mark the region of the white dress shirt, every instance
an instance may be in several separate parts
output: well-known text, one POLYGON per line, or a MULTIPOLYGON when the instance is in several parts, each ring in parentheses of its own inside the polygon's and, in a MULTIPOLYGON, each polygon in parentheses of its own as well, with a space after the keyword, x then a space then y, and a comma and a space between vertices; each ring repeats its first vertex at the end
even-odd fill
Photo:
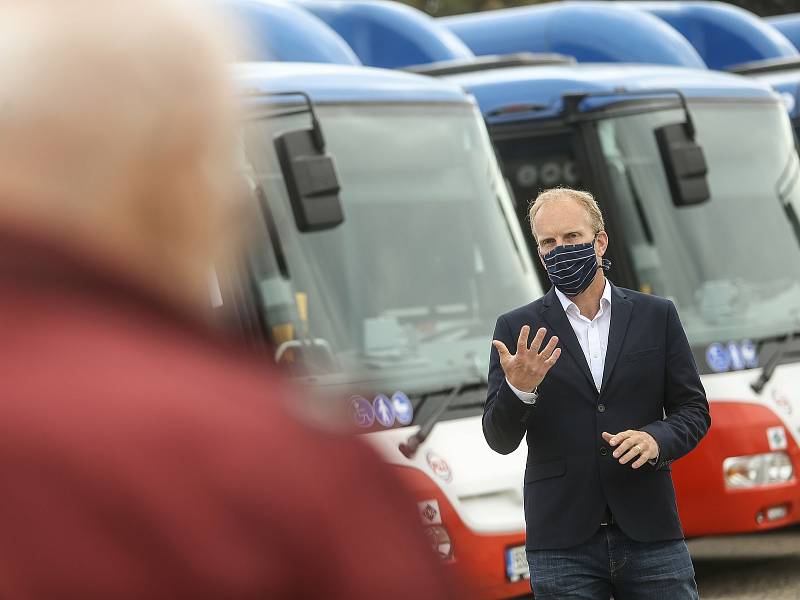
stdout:
MULTIPOLYGON (((611 290, 610 283, 606 280, 598 311, 594 318, 590 320, 582 314, 576 304, 556 288, 555 292, 575 333, 590 369, 596 388, 600 391, 603 376, 611 319, 611 290)), ((534 404, 537 397, 536 392, 524 392, 514 387, 507 381, 510 388, 524 403, 534 404)))

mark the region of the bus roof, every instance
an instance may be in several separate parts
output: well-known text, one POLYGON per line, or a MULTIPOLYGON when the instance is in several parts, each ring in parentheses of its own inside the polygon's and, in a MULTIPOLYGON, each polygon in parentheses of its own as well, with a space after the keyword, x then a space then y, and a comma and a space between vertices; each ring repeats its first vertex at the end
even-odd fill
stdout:
POLYGON ((231 18, 233 23, 246 39, 246 44, 237 49, 237 61, 298 61, 356 65, 361 63, 347 43, 323 22, 306 11, 281 0, 213 0, 212 5, 219 7, 222 13, 231 18))
MULTIPOLYGON (((724 73, 678 67, 643 65, 585 64, 565 66, 522 67, 448 76, 447 81, 459 84, 476 98, 484 114, 515 105, 535 107, 533 111, 521 112, 517 118, 512 114, 501 116, 503 120, 548 118, 558 115, 563 110, 562 95, 572 92, 614 92, 625 90, 632 92, 665 89, 678 89, 688 98, 774 99, 775 95, 768 87, 750 79, 724 73)), ((593 103, 595 107, 609 101, 608 97, 593 103)))
POLYGON ((364 64, 386 68, 398 68, 447 60, 471 58, 475 56, 460 39, 439 24, 436 20, 421 11, 398 2, 367 0, 336 1, 332 0, 298 0, 298 4, 324 21, 348 43, 364 64))
POLYGON ((786 69, 779 71, 760 74, 756 74, 749 76, 751 78, 769 86, 779 93, 787 109, 790 118, 794 120, 800 116, 800 103, 798 103, 798 95, 800 95, 800 66, 790 69, 786 69))
POLYGON ((661 20, 642 11, 628 10, 610 10, 610 2, 554 2, 546 4, 513 8, 436 19, 461 38, 475 54, 482 55, 522 52, 555 52, 575 57, 580 62, 612 62, 662 64, 705 69, 705 64, 699 54, 685 38, 661 20))
POLYGON ((764 20, 783 34, 786 38, 790 40, 796 48, 800 49, 800 13, 794 13, 790 14, 765 18, 764 20))
POLYGON ((720 2, 695 2, 664 1, 660 2, 627 2, 621 3, 658 16, 677 30, 697 49, 710 69, 725 69, 743 63, 782 58, 796 58, 800 55, 792 43, 775 28, 751 12, 741 8, 720 2))
POLYGON ((301 63, 241 63, 233 67, 239 87, 246 95, 255 95, 303 91, 316 103, 356 103, 360 102, 381 103, 423 102, 428 103, 456 103, 467 104, 471 101, 458 86, 436 79, 403 72, 359 66, 301 63))

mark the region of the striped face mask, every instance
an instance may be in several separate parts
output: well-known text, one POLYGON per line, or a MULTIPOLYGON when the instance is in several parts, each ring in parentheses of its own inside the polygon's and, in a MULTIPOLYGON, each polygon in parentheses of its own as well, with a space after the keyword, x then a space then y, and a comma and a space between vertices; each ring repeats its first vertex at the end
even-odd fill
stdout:
POLYGON ((554 286, 567 296, 575 296, 586 290, 593 280, 597 269, 602 268, 606 270, 610 269, 611 264, 609 259, 602 259, 602 265, 599 264, 595 252, 594 241, 580 244, 558 246, 546 254, 542 258, 549 277, 554 286))

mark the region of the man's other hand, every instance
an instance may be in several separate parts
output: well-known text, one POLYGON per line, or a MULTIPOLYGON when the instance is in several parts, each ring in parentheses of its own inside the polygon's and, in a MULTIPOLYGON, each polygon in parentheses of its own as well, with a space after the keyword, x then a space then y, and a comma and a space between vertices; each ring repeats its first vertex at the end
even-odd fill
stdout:
POLYGON ((602 434, 603 439, 611 446, 616 448, 613 453, 614 457, 619 459, 619 463, 623 465, 636 458, 636 460, 631 465, 635 470, 644 465, 647 461, 657 459, 659 455, 659 447, 656 441, 650 434, 643 431, 633 430, 628 430, 615 434, 604 432, 602 434))
POLYGON ((528 341, 530 327, 526 325, 521 328, 517 344, 516 353, 512 355, 504 343, 498 340, 493 340, 493 345, 498 351, 502 368, 510 384, 521 391, 531 392, 541 383, 547 373, 557 361, 561 353, 561 349, 556 347, 559 341, 557 336, 551 337, 546 346, 542 350, 542 345, 547 332, 546 328, 539 328, 529 348, 528 341))

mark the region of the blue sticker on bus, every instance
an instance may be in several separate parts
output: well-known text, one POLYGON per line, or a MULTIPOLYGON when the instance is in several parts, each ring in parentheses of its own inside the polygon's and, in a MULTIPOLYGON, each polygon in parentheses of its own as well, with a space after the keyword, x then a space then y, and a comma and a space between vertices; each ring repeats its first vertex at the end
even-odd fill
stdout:
POLYGON ((724 372, 729 370, 731 365, 731 357, 726 347, 720 343, 713 343, 706 349, 706 361, 711 370, 715 372, 724 372))
POLYGON ((398 391, 392 395, 391 400, 397 422, 402 425, 407 425, 411 423, 413 419, 413 405, 405 393, 398 391))
POLYGON ((373 409, 376 420, 383 426, 387 428, 392 426, 395 421, 395 413, 391 402, 387 396, 380 394, 373 401, 373 409))
POLYGON ((758 358, 756 345, 751 340, 747 339, 742 341, 740 350, 742 358, 746 367, 749 368, 754 368, 758 367, 758 358))
POLYGON ((737 343, 732 341, 728 343, 727 347, 731 362, 731 368, 734 370, 741 370, 745 368, 745 362, 741 352, 740 347, 737 343))
POLYGON ((372 406, 366 398, 359 396, 351 396, 351 407, 353 419, 357 426, 363 428, 368 428, 372 426, 375 420, 375 414, 372 406))

